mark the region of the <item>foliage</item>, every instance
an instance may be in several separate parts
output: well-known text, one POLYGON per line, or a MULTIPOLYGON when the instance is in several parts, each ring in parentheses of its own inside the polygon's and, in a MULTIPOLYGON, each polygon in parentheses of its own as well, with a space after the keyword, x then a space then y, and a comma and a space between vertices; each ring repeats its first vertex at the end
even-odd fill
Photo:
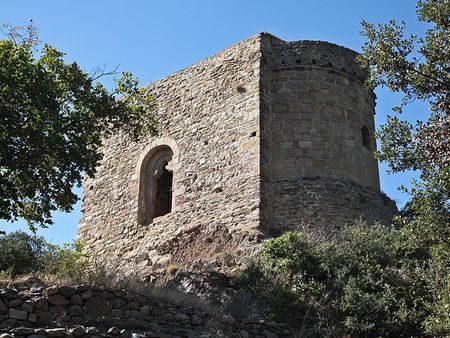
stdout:
POLYGON ((29 235, 23 232, 17 231, 9 234, 0 236, 0 271, 6 272, 13 277, 18 275, 32 273, 37 271, 43 268, 43 263, 46 251, 46 241, 41 237, 37 237, 33 235, 29 235))
MULTIPOLYGON (((417 6, 418 19, 428 25, 424 38, 413 35, 405 37, 405 23, 398 24, 394 21, 376 26, 363 21, 363 35, 367 38, 360 61, 370 72, 369 84, 372 88, 379 85, 384 86, 394 92, 404 92, 404 97, 399 106, 394 108, 395 112, 400 113, 405 105, 414 100, 426 101, 430 108, 430 113, 424 112, 422 120, 413 124, 397 116, 389 116, 386 123, 378 132, 381 142, 381 149, 378 153, 379 158, 388 164, 391 172, 398 172, 408 170, 416 170, 420 172, 420 180, 413 182, 412 188, 404 190, 410 193, 412 199, 405 210, 410 214, 421 215, 422 219, 432 218, 441 220, 439 227, 448 229, 450 200, 450 35, 450 0, 419 0, 417 6)), ((448 238, 449 232, 437 232, 444 237, 436 238, 433 228, 425 231, 437 241, 448 238)), ((429 225, 437 225, 434 221, 429 225)))
POLYGON ((51 212, 55 210, 69 212, 78 198, 72 191, 72 187, 81 185, 83 173, 92 176, 102 157, 100 150, 102 138, 123 131, 135 137, 143 133, 156 134, 156 123, 151 113, 154 107, 154 98, 138 88, 138 81, 132 77, 130 73, 123 73, 121 78, 116 81, 116 89, 111 93, 97 81, 101 76, 113 74, 100 71, 90 76, 82 70, 76 62, 67 63, 63 60, 65 54, 45 43, 39 52, 36 30, 31 25, 24 33, 21 29, 12 27, 7 38, 0 42, 0 219, 12 221, 22 217, 29 223, 31 229, 35 229, 35 225, 44 226, 52 223, 51 212))
POLYGON ((404 97, 399 106, 394 108, 395 113, 401 113, 405 105, 414 100, 421 100, 429 105, 430 111, 423 114, 422 121, 418 121, 414 124, 400 118, 399 114, 388 117, 387 123, 377 132, 381 140, 381 148, 377 156, 387 163, 392 173, 413 169, 420 173, 420 180, 413 181, 411 188, 401 187, 412 196, 395 223, 400 227, 401 243, 403 254, 422 266, 423 279, 430 288, 431 299, 426 310, 432 313, 425 321, 425 328, 428 334, 437 336, 450 335, 450 303, 448 282, 450 278, 450 77, 450 0, 419 0, 417 4, 418 19, 426 24, 427 29, 423 37, 412 35, 405 37, 404 31, 406 27, 404 23, 398 24, 394 21, 376 26, 363 21, 363 35, 367 38, 360 61, 370 72, 369 86, 373 87, 379 85, 384 86, 392 91, 404 93, 404 97))
POLYGON ((0 236, 0 272, 6 275, 13 277, 26 274, 42 274, 51 275, 60 279, 82 280, 89 272, 87 257, 82 251, 82 245, 78 242, 67 244, 61 247, 47 242, 41 237, 27 234, 21 231, 17 231, 9 234, 0 236))
POLYGON ((83 253, 83 247, 81 243, 76 241, 62 246, 47 244, 48 250, 45 257, 45 265, 44 269, 45 273, 55 276, 59 278, 80 281, 84 280, 89 272, 89 263, 87 259, 87 255, 83 253))
POLYGON ((274 319, 287 321, 301 328, 311 336, 336 336, 350 334, 354 337, 413 337, 440 334, 449 334, 448 319, 448 306, 444 304, 448 295, 441 291, 443 283, 448 288, 448 257, 443 258, 441 266, 437 265, 435 260, 419 258, 417 253, 405 241, 409 241, 401 230, 380 225, 370 226, 358 224, 345 230, 337 243, 311 243, 300 232, 288 232, 277 238, 265 242, 262 255, 256 260, 246 266, 236 278, 237 284, 244 288, 250 288, 267 299, 270 305, 270 314, 274 319))

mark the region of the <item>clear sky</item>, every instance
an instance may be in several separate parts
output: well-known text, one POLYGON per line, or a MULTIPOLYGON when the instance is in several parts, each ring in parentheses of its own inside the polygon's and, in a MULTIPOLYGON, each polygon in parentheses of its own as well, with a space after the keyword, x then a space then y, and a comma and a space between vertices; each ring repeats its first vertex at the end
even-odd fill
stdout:
MULTIPOLYGON (((128 70, 140 79, 142 84, 146 84, 199 61, 237 42, 260 32, 268 32, 286 40, 326 40, 359 51, 365 39, 359 34, 361 19, 371 22, 386 22, 390 19, 407 22, 409 31, 420 33, 425 28, 416 20, 414 0, 205 0, 149 0, 145 1, 91 0, 66 1, 60 0, 12 0, 0 0, 0 22, 15 25, 26 25, 32 18, 40 33, 40 39, 65 52, 67 61, 77 61, 88 73, 100 66, 110 70, 118 66, 120 70, 128 70)), ((49 228, 37 232, 48 240, 61 244, 75 239, 77 223, 81 216, 79 202, 70 214, 55 213, 55 224, 49 228)), ((408 199, 395 188, 401 184, 408 184, 411 174, 386 175, 384 165, 380 165, 382 190, 401 205, 408 199)), ((377 103, 376 124, 383 123, 392 106, 398 102, 400 96, 389 93, 385 90, 377 90, 377 103)), ((27 228, 22 222, 13 224, 0 221, 0 230, 10 231, 27 228)), ((422 105, 415 105, 412 110, 423 112, 426 108, 422 105)), ((113 79, 105 79, 103 83, 111 89, 113 79)), ((409 112, 409 118, 414 120, 421 115, 409 112)), ((81 196, 81 188, 76 190, 81 196)))

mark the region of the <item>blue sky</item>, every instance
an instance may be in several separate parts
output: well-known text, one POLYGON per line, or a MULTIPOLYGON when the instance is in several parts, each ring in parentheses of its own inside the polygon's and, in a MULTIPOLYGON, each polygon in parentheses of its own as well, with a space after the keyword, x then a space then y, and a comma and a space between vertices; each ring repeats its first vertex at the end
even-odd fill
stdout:
MULTIPOLYGON (((110 70, 118 66, 120 70, 132 71, 144 85, 201 60, 241 40, 263 31, 273 34, 285 40, 325 40, 360 51, 364 40, 359 33, 361 19, 371 22, 386 22, 390 19, 407 22, 409 31, 420 33, 425 28, 415 18, 415 1, 409 0, 314 0, 197 0, 123 1, 85 0, 71 1, 55 0, 25 1, 21 0, 7 1, 3 0, 0 7, 0 22, 15 25, 26 25, 32 18, 40 33, 40 39, 67 53, 66 61, 77 61, 88 73, 100 67, 110 70)), ((39 230, 38 234, 55 243, 65 243, 75 239, 77 222, 81 216, 79 202, 70 214, 55 213, 55 224, 47 229, 39 230)), ((391 175, 385 174, 385 165, 380 165, 382 190, 401 205, 408 199, 395 188, 401 184, 407 184, 411 177, 410 173, 391 175)), ((383 123, 392 106, 397 103, 400 97, 378 88, 376 124, 383 123)), ((416 120, 427 107, 418 103, 405 112, 405 116, 412 120, 416 120)), ((0 229, 8 231, 27 228, 22 222, 13 224, 0 221, 0 229)), ((113 82, 111 78, 102 81, 110 89, 113 82)))

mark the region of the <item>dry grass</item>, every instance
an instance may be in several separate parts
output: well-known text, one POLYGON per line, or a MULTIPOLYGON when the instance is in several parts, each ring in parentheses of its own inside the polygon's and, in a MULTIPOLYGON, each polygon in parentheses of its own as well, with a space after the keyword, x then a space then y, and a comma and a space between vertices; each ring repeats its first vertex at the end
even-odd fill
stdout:
POLYGON ((169 264, 169 265, 166 270, 167 273, 171 275, 173 275, 178 271, 178 267, 174 264, 169 264))

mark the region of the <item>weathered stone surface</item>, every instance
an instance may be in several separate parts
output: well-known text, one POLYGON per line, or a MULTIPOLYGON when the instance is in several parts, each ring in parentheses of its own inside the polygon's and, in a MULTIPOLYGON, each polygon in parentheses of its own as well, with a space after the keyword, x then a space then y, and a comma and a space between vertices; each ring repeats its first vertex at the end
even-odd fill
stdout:
POLYGON ((29 301, 24 303, 23 303, 21 307, 21 309, 23 309, 25 311, 29 312, 33 312, 34 308, 34 304, 29 301))
POLYGON ((76 291, 75 290, 72 286, 62 286, 59 288, 59 292, 65 297, 70 299, 72 295, 74 295, 76 291))
POLYGON ((200 317, 197 315, 193 315, 192 318, 192 324, 196 325, 200 325, 202 324, 202 320, 201 317, 200 317))
POLYGON ((131 302, 126 305, 126 308, 130 310, 139 310, 140 306, 139 302, 135 300, 131 302))
POLYGON ((80 295, 78 294, 76 294, 70 297, 70 302, 71 304, 80 306, 83 305, 83 301, 80 295))
POLYGON ((70 316, 81 316, 83 312, 83 310, 80 306, 76 305, 72 305, 74 306, 70 306, 68 312, 70 316))
POLYGON ((8 312, 8 308, 5 303, 1 298, 0 301, 0 314, 6 314, 8 312))
POLYGON ((235 318, 229 315, 225 315, 222 317, 222 321, 225 323, 230 324, 228 325, 233 325, 235 322, 236 321, 235 318))
POLYGON ((87 327, 86 330, 86 334, 93 335, 95 335, 99 333, 99 330, 95 327, 87 327))
POLYGON ((37 286, 32 286, 30 289, 30 293, 33 294, 39 294, 43 291, 45 287, 43 285, 39 285, 37 286))
POLYGON ((59 287, 55 285, 51 286, 45 289, 43 293, 45 296, 49 296, 56 295, 59 291, 59 287))
POLYGON ((80 337, 84 335, 85 333, 85 328, 82 326, 76 326, 72 328, 71 327, 70 333, 75 337, 80 337))
POLYGON ((161 268, 172 274, 201 260, 213 260, 224 251, 237 258, 258 250, 263 237, 268 234, 297 229, 306 224, 312 229, 319 227, 338 228, 361 217, 369 222, 376 220, 387 222, 395 209, 394 203, 380 194, 377 161, 373 156, 374 142, 374 95, 364 87, 365 73, 354 60, 356 53, 346 48, 325 42, 309 41, 285 42, 269 34, 262 33, 236 44, 209 58, 154 83, 145 89, 157 98, 158 108, 155 115, 160 127, 160 137, 144 137, 134 142, 122 132, 104 140, 104 156, 94 178, 85 178, 83 194, 83 216, 79 228, 79 235, 88 251, 105 265, 124 275, 137 271, 142 277, 161 268), (167 154, 167 167, 173 174, 172 212, 159 217, 146 217, 146 212, 156 205, 148 186, 159 172, 150 165, 163 149, 167 154), (363 145, 362 127, 369 129, 370 146, 363 145))
POLYGON ((28 316, 28 313, 25 311, 12 308, 10 308, 8 313, 9 317, 9 318, 14 319, 23 320, 27 320, 28 316))
POLYGON ((92 297, 93 294, 91 290, 88 290, 84 291, 81 295, 82 300, 86 300, 92 297))
POLYGON ((55 306, 65 306, 70 304, 70 301, 66 298, 58 293, 47 298, 47 301, 51 304, 55 306))
POLYGON ((45 335, 46 331, 45 331, 46 329, 41 327, 40 328, 36 328, 35 330, 35 334, 40 335, 45 335))
POLYGON ((121 331, 119 328, 115 327, 112 327, 108 329, 107 334, 115 336, 119 335, 121 331))
POLYGON ((278 338, 278 335, 274 333, 273 332, 266 329, 264 329, 262 333, 263 333, 264 337, 269 338, 278 338))
POLYGON ((0 296, 7 299, 8 300, 12 300, 17 298, 18 296, 18 292, 13 286, 9 286, 8 284, 7 288, 2 289, 0 292, 0 296))
POLYGON ((240 332, 239 332, 241 337, 243 338, 247 338, 249 337, 249 333, 245 330, 240 330, 240 332))
POLYGON ((183 313, 178 313, 174 315, 174 318, 178 321, 186 321, 190 320, 190 316, 187 315, 183 313))
POLYGON ((28 317, 28 321, 33 322, 31 323, 36 323, 37 321, 37 315, 34 313, 29 313, 28 317))
POLYGON ((84 309, 85 313, 90 314, 104 314, 109 312, 110 310, 110 306, 108 301, 100 297, 93 296, 95 297, 90 298, 85 302, 84 309))
POLYGON ((14 327, 17 322, 17 319, 13 319, 9 318, 11 319, 7 319, 0 322, 0 328, 9 328, 14 327))
POLYGON ((0 333, 0 338, 13 338, 15 337, 11 335, 6 333, 2 333, 1 335, 0 333))
POLYGON ((11 307, 18 307, 22 304, 22 300, 20 299, 12 299, 14 300, 10 300, 8 306, 11 307))
POLYGON ((47 311, 48 309, 48 303, 46 299, 42 298, 39 298, 35 299, 35 306, 36 310, 41 311, 47 311))
POLYGON ((11 332, 18 336, 26 336, 30 335, 34 333, 34 329, 32 328, 23 327, 19 327, 11 330, 11 332))
MULTIPOLYGON (((8 307, 10 302, 5 300, 7 293, 0 294, 0 299, 8 311, 6 315, 0 315, 0 332, 5 332, 20 338, 47 338, 118 337, 125 338, 130 337, 134 330, 139 329, 139 332, 145 332, 142 337, 214 337, 214 333, 208 333, 207 323, 211 319, 211 315, 203 310, 170 302, 164 299, 141 295, 123 290, 117 291, 101 287, 87 286, 78 291, 76 285, 73 289, 75 293, 71 298, 77 295, 81 298, 81 294, 89 290, 93 295, 85 301, 83 307, 69 303, 65 305, 49 305, 42 292, 31 292, 26 283, 23 285, 19 285, 22 305, 29 305, 28 312, 21 309, 8 307), (139 304, 138 310, 131 310, 125 306, 131 303, 139 304), (120 307, 111 310, 110 303, 120 307), (60 325, 65 327, 54 327, 60 325)), ((234 336, 241 330, 245 330, 260 338, 264 336, 263 330, 267 330, 285 337, 292 335, 282 333, 286 326, 272 322, 267 323, 257 322, 248 323, 225 315, 222 330, 222 337, 234 336)), ((62 294, 58 293, 48 296, 49 300, 62 294)), ((55 287, 49 289, 55 291, 55 287)))
POLYGON ((75 288, 76 291, 79 292, 83 292, 89 289, 86 285, 76 285, 75 288))
POLYGON ((66 333, 66 329, 64 328, 54 328, 52 329, 47 329, 45 330, 47 337, 52 338, 64 337, 66 333))

